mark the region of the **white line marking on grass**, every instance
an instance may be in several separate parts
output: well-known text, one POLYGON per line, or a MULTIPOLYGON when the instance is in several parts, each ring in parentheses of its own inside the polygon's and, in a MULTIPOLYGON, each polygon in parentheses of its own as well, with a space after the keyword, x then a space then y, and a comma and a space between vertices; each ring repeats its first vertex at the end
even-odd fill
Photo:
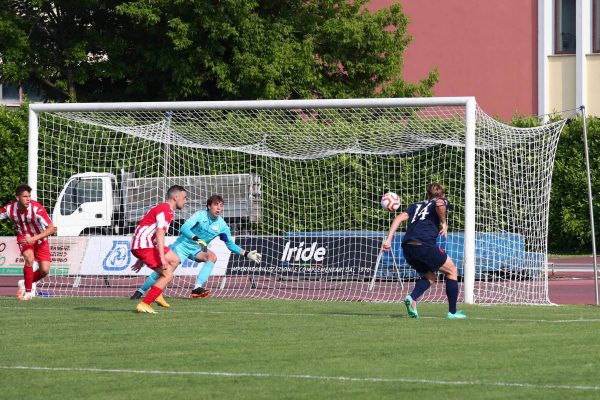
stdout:
MULTIPOLYGON (((381 313, 381 314, 353 312, 345 313, 294 313, 272 312, 248 311, 214 311, 198 309, 171 309, 160 313, 193 313, 216 314, 236 314, 262 316, 289 316, 302 317, 306 316, 321 317, 366 317, 389 318, 390 314, 381 313)), ((538 319, 516 318, 497 318, 475 317, 468 317, 468 320, 485 321, 514 322, 554 323, 589 323, 600 322, 600 319, 566 319, 556 320, 538 319)), ((27 306, 23 307, 17 306, 0 306, 0 309, 11 309, 27 311, 28 310, 55 310, 78 311, 84 311, 89 312, 89 309, 76 307, 35 307, 27 306)), ((446 317, 422 316, 419 319, 431 319, 435 320, 439 319, 446 320, 446 317)), ((409 319, 406 315, 398 313, 393 315, 399 318, 409 319)), ((120 309, 115 308, 114 311, 127 311, 127 309, 120 309)), ((100 311, 112 311, 109 309, 104 309, 100 311)), ((133 314, 134 310, 132 307, 131 311, 133 314)))
POLYGON ((452 381, 421 379, 402 378, 390 377, 390 378, 378 377, 323 376, 302 374, 277 374, 254 372, 184 371, 160 370, 140 370, 118 369, 90 368, 58 367, 24 366, 4 366, 0 365, 0 369, 13 370, 44 371, 69 372, 123 374, 147 374, 193 376, 233 377, 237 378, 241 377, 260 378, 292 379, 307 380, 353 382, 368 382, 375 383, 379 382, 390 383, 426 384, 460 386, 484 386, 507 387, 541 389, 554 390, 558 389, 565 390, 592 391, 600 391, 600 386, 572 385, 552 385, 506 382, 497 382, 481 380, 463 381, 452 381))

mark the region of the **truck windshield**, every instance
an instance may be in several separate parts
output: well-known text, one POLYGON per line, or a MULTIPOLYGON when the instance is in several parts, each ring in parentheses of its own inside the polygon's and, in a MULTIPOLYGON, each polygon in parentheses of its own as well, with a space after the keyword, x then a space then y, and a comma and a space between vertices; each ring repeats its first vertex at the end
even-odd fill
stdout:
POLYGON ((61 213, 63 215, 70 215, 76 211, 81 205, 85 203, 102 201, 102 180, 97 178, 93 179, 75 179, 71 181, 66 189, 60 205, 61 213))

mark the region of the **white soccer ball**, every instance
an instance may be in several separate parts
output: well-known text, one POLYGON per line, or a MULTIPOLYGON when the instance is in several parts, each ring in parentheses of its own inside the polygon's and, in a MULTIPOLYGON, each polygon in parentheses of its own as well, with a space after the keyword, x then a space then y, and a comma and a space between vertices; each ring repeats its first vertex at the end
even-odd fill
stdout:
POLYGON ((395 193, 390 191, 384 194, 381 199, 381 206, 385 209, 390 212, 394 212, 395 211, 399 208, 400 204, 400 200, 399 196, 395 193))

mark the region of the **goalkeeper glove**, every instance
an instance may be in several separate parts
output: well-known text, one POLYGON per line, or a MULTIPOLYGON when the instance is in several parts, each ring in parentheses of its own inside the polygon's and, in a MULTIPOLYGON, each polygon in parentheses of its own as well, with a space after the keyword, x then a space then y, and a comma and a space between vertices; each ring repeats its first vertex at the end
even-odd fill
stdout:
POLYGON ((197 236, 193 236, 192 239, 195 242, 201 247, 201 251, 207 251, 207 243, 205 242, 197 236))
POLYGON ((254 250, 252 251, 246 251, 245 256, 247 258, 255 262, 256 263, 260 263, 261 261, 262 255, 256 251, 254 250))

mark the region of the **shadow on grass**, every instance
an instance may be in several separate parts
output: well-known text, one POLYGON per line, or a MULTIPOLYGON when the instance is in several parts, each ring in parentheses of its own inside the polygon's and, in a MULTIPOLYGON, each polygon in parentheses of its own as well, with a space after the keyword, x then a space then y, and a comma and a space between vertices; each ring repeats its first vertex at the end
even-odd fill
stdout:
POLYGON ((106 312, 127 312, 125 313, 134 312, 138 312, 134 309, 123 309, 105 308, 93 306, 81 306, 77 307, 73 307, 73 310, 81 311, 85 311, 106 312))
POLYGON ((359 316, 370 317, 380 317, 397 318, 401 318, 405 317, 403 314, 399 313, 389 314, 375 313, 353 312, 323 312, 317 314, 336 316, 356 316, 361 317, 359 316))

